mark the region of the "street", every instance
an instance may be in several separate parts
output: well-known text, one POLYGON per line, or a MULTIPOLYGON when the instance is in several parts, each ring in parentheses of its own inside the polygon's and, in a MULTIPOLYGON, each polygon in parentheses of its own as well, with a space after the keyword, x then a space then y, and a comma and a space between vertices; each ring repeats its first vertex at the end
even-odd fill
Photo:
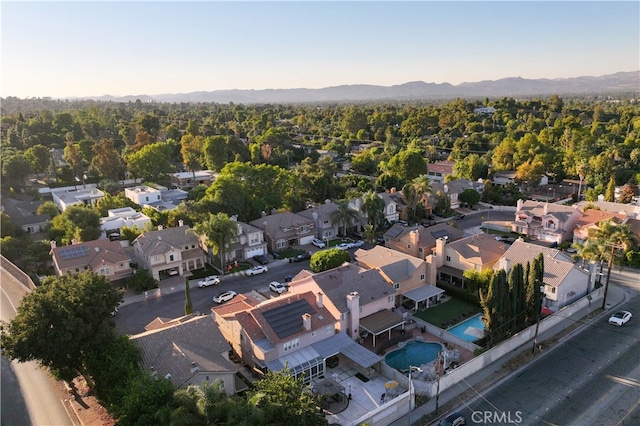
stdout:
POLYGON ((631 311, 634 316, 631 322, 622 327, 617 327, 607 323, 610 312, 591 323, 581 332, 538 359, 528 367, 485 394, 466 404, 466 408, 461 411, 466 417, 469 424, 542 424, 581 425, 590 424, 613 425, 634 425, 640 423, 640 328, 637 324, 639 313, 637 297, 617 308, 631 311))

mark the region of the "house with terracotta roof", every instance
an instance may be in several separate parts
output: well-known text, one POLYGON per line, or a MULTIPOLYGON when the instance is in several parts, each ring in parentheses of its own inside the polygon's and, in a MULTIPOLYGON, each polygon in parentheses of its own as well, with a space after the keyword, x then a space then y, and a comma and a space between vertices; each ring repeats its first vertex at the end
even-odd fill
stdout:
POLYGON ((362 333, 377 335, 390 332, 394 328, 402 327, 405 319, 393 312, 396 305, 395 295, 396 291, 394 287, 381 272, 376 269, 366 269, 354 264, 345 263, 341 266, 315 274, 307 270, 301 271, 290 284, 289 292, 296 293, 309 291, 323 294, 326 306, 339 321, 338 329, 356 341, 362 333), (384 322, 381 317, 385 318, 384 322))
POLYGON ((597 229, 602 222, 609 220, 619 224, 627 220, 627 216, 624 214, 609 212, 593 209, 589 209, 584 211, 580 218, 577 222, 573 234, 573 243, 584 244, 588 238, 590 229, 597 229))
POLYGON ((592 202, 582 201, 577 204, 579 208, 584 209, 588 206, 591 206, 598 210, 605 212, 617 213, 628 217, 634 219, 640 219, 640 206, 632 204, 625 204, 614 202, 609 202, 601 200, 592 202))
POLYGON ((277 251, 285 249, 292 246, 300 246, 309 244, 316 236, 314 220, 296 213, 288 212, 283 212, 265 216, 250 222, 252 226, 263 230, 268 247, 273 251, 277 251))
POLYGON ((543 306, 556 311, 580 298, 585 296, 592 287, 596 274, 590 274, 588 270, 580 268, 567 253, 558 250, 522 241, 517 239, 493 266, 494 270, 504 269, 508 274, 512 266, 519 263, 526 267, 526 263, 532 263, 534 258, 542 253, 544 257, 544 277, 543 281, 545 289, 544 293, 543 306))
POLYGON ((452 284, 460 285, 464 289, 464 271, 468 270, 481 271, 491 268, 504 254, 510 246, 506 243, 497 241, 492 234, 481 233, 454 241, 441 238, 437 240, 433 255, 435 262, 428 262, 428 274, 431 282, 435 282, 436 278, 447 281, 452 284))
POLYGON ((581 210, 575 206, 568 206, 561 204, 527 200, 523 201, 521 198, 517 203, 515 215, 515 219, 511 226, 512 231, 521 234, 527 235, 540 241, 562 243, 563 241, 572 240, 574 236, 573 234, 577 224, 583 214, 581 210))
POLYGON ((397 292, 396 307, 412 301, 415 309, 420 309, 423 305, 427 307, 432 303, 439 301, 444 291, 435 286, 435 281, 429 283, 427 275, 427 262, 422 259, 397 251, 387 247, 376 246, 368 250, 359 249, 354 253, 357 264, 365 268, 378 270, 397 292))
POLYGON ((50 253, 52 257, 54 268, 58 276, 89 271, 106 276, 112 283, 116 283, 127 278, 134 273, 130 265, 131 260, 118 241, 111 241, 107 239, 99 239, 65 246, 57 247, 55 241, 50 242, 52 247, 50 253))
POLYGON ((446 223, 440 223, 431 227, 425 228, 419 225, 409 226, 405 226, 401 224, 396 224, 386 231, 383 236, 385 240, 385 246, 391 249, 422 259, 424 259, 432 254, 438 239, 445 238, 450 242, 459 239, 465 235, 463 231, 446 223))
POLYGON ((158 377, 169 378, 176 388, 185 388, 191 385, 200 385, 206 382, 218 383, 221 389, 229 396, 247 388, 236 376, 237 368, 229 359, 229 352, 231 348, 220 331, 211 315, 195 316, 194 314, 171 320, 164 320, 158 319, 147 326, 145 332, 131 336, 131 341, 141 349, 143 368, 158 377))
POLYGON ((182 225, 177 227, 163 228, 153 231, 147 231, 138 236, 133 243, 135 260, 142 268, 147 269, 154 279, 160 280, 161 275, 175 268, 181 276, 188 271, 204 268, 205 264, 205 255, 197 235, 190 231, 191 227, 182 225))
POLYGON ((432 163, 427 163, 427 177, 434 182, 444 182, 445 176, 454 174, 453 169, 456 162, 450 161, 440 161, 432 163))

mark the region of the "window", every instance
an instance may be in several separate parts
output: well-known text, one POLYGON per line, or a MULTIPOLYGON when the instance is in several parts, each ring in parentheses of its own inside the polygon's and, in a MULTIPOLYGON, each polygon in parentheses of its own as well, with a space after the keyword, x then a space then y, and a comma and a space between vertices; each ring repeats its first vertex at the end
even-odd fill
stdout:
POLYGON ((326 333, 329 335, 333 334, 333 327, 332 325, 328 325, 326 328, 326 333))
POLYGON ((556 288, 554 287, 552 287, 552 293, 555 294, 556 292, 556 288))
POLYGON ((407 248, 410 249, 411 249, 411 244, 407 244, 407 248))
POLYGON ((447 255, 446 257, 446 261, 449 261, 447 262, 451 261, 451 257, 447 255))
POLYGON ((395 298, 393 295, 389 295, 388 298, 388 302, 393 302, 395 298))
POLYGON ((293 349, 299 346, 300 342, 299 339, 294 339, 294 340, 284 343, 283 348, 285 352, 293 349))
POLYGON ((308 231, 308 227, 306 226, 301 226, 300 228, 300 232, 306 232, 308 231))
POLYGON ((425 278, 425 274, 421 274, 420 279, 420 280, 424 280, 425 278))
POLYGON ((170 255, 169 258, 170 261, 174 261, 174 255, 170 255))
POLYGON ((395 283, 394 285, 394 289, 397 290, 399 289, 400 285, 399 283, 395 283))
POLYGON ((278 242, 277 240, 276 246, 278 249, 285 248, 286 248, 286 240, 279 240, 278 242))
POLYGON ((423 253, 423 249, 421 246, 418 250, 419 253, 423 253))
POLYGON ((98 271, 99 274, 104 275, 110 275, 110 267, 101 267, 98 271))

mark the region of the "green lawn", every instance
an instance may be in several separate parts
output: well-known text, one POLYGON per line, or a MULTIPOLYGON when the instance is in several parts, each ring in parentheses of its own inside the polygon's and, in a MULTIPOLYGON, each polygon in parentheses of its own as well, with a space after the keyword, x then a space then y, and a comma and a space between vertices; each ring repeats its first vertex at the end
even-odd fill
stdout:
POLYGON ((436 306, 417 313, 415 316, 425 321, 442 328, 446 328, 468 317, 481 312, 480 308, 459 299, 451 298, 451 299, 436 306))

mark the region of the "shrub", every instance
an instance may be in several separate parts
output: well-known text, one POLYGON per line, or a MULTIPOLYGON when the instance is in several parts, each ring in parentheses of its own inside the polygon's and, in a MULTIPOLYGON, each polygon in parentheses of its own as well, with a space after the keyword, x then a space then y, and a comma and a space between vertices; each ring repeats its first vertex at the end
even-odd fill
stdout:
POLYGON ((146 269, 138 269, 127 281, 127 287, 133 290, 137 293, 140 293, 148 290, 153 289, 158 287, 158 281, 153 278, 146 269))

